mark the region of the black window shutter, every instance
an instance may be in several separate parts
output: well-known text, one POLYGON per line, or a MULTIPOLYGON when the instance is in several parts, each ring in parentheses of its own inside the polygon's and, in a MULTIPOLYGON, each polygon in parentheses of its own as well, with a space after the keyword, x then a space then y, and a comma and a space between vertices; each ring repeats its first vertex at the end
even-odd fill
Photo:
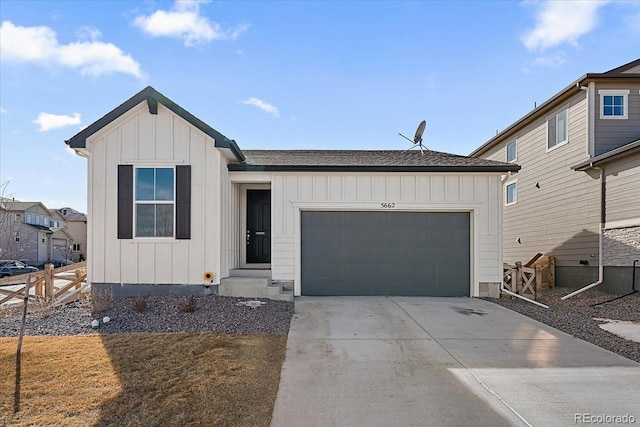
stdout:
POLYGON ((118 165, 118 226, 118 239, 132 239, 133 231, 133 165, 118 165))
POLYGON ((191 209, 191 165, 178 165, 176 168, 176 233, 175 235, 176 239, 190 239, 190 233, 191 229, 190 225, 191 209))

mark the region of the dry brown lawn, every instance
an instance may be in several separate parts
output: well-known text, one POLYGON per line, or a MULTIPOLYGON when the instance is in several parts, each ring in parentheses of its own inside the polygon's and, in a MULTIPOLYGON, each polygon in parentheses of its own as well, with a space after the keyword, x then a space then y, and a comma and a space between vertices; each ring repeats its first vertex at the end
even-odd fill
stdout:
POLYGON ((234 336, 211 333, 163 333, 159 334, 133 334, 56 337, 25 337, 22 349, 22 388, 21 411, 13 416, 13 402, 16 338, 0 338, 0 425, 21 426, 176 426, 192 425, 213 426, 269 426, 277 391, 286 343, 285 335, 252 335, 234 336))

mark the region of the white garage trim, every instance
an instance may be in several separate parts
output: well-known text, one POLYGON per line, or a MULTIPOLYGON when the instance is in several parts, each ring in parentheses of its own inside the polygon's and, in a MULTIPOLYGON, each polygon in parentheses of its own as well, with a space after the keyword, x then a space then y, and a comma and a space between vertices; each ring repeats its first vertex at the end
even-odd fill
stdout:
POLYGON ((394 209, 385 209, 380 207, 380 202, 321 202, 295 201, 290 203, 295 211, 294 220, 295 238, 295 266, 294 293, 297 297, 302 295, 301 276, 301 211, 379 211, 391 210, 395 212, 466 212, 470 213, 470 273, 469 296, 479 296, 479 284, 476 279, 477 275, 476 266, 477 253, 475 243, 477 239, 474 216, 476 211, 481 205, 464 203, 431 204, 427 205, 420 203, 396 203, 394 209))

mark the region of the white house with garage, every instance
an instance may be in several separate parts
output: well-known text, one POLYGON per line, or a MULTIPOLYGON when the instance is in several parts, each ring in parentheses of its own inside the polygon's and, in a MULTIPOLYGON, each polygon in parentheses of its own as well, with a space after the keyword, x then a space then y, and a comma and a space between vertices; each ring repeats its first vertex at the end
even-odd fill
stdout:
POLYGON ((516 164, 431 151, 263 150, 241 150, 237 144, 191 114, 149 86, 65 142, 88 161, 88 220, 87 243, 88 278, 93 290, 109 289, 117 296, 156 294, 205 294, 290 299, 295 295, 379 295, 478 296, 497 295, 502 278, 502 177, 520 170, 516 164))

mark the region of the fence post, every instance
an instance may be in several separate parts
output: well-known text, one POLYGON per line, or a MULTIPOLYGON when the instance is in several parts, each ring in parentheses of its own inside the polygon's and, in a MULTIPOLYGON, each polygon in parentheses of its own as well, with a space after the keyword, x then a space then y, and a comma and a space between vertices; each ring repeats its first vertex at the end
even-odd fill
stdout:
POLYGON ((44 265, 44 270, 45 298, 49 298, 53 299, 55 291, 54 289, 53 270, 53 264, 49 263, 44 265))
POLYGON ((554 288, 555 286, 555 257, 549 255, 548 260, 548 266, 547 270, 549 286, 550 288, 554 288))
POLYGON ((522 262, 518 261, 516 261, 516 275, 515 279, 516 279, 514 286, 514 292, 521 295, 523 283, 522 270, 522 262))
POLYGON ((539 264, 535 266, 535 281, 536 279, 535 287, 535 292, 534 299, 537 300, 537 298, 540 294, 542 290, 543 276, 542 278, 543 265, 539 264))

